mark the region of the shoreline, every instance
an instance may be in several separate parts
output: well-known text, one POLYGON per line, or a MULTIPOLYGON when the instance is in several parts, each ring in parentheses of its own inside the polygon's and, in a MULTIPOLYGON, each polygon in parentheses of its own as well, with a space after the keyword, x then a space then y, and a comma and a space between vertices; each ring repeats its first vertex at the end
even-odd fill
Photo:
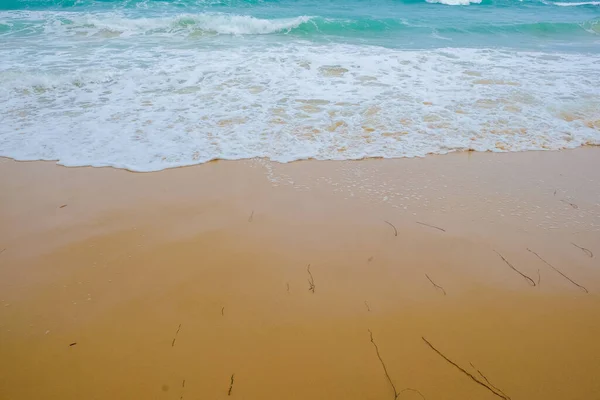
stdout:
POLYGON ((471 148, 465 149, 451 150, 445 153, 430 153, 423 155, 403 156, 395 157, 373 156, 368 156, 357 158, 339 160, 335 159, 319 159, 312 157, 292 160, 284 162, 270 159, 267 157, 259 157, 239 158, 231 159, 217 158, 193 164, 189 164, 177 166, 169 166, 161 169, 144 171, 131 169, 124 167, 119 167, 112 165, 92 165, 88 164, 76 165, 66 165, 61 163, 59 159, 19 159, 9 156, 0 155, 0 160, 8 160, 20 163, 51 163, 60 167, 69 168, 91 168, 98 169, 109 168, 117 170, 123 170, 131 173, 148 174, 177 169, 198 167, 207 164, 218 162, 247 162, 258 161, 277 164, 289 164, 307 162, 329 162, 333 163, 348 162, 356 162, 378 160, 390 160, 423 159, 433 157, 442 157, 455 154, 468 154, 472 153, 489 154, 537 153, 556 152, 567 152, 600 147, 600 144, 590 143, 586 143, 575 147, 553 149, 515 150, 508 151, 504 150, 495 151, 489 150, 481 151, 471 148))
POLYGON ((45 162, 0 160, 0 360, 0 399, 156 398, 357 399, 373 398, 528 399, 594 398, 600 396, 599 365, 600 260, 600 149, 595 146, 559 152, 487 153, 465 152, 414 159, 370 159, 358 161, 308 161, 283 164, 261 160, 219 161, 149 173, 133 173, 115 168, 65 167, 45 162), (446 359, 454 363, 490 387, 477 383, 446 359))

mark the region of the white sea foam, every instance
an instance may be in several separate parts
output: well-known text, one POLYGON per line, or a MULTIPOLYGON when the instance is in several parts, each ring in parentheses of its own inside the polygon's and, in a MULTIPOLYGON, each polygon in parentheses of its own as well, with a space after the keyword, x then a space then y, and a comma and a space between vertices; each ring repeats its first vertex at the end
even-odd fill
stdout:
POLYGON ((581 6, 591 5, 596 6, 600 6, 600 1, 593 1, 589 2, 558 2, 548 3, 558 6, 568 7, 581 6))
POLYGON ((122 43, 85 41, 82 46, 24 46, 17 42, 0 49, 0 154, 22 160, 56 160, 65 165, 113 166, 138 171, 150 171, 205 162, 212 159, 233 159, 264 157, 283 162, 309 158, 341 160, 368 157, 410 157, 468 149, 483 151, 514 151, 570 148, 588 144, 600 144, 600 80, 600 56, 476 49, 398 50, 367 46, 336 44, 318 45, 305 42, 291 42, 277 46, 234 36, 219 40, 220 46, 156 45, 152 38, 139 37, 135 46, 118 47, 122 43))
POLYGON ((479 4, 483 1, 481 0, 426 0, 427 3, 430 3, 435 4, 435 3, 447 5, 462 5, 479 4))

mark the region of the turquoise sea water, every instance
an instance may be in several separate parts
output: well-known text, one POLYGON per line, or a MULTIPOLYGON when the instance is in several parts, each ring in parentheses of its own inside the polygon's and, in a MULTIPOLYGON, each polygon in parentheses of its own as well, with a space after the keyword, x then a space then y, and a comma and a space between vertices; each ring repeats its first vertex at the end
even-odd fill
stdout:
POLYGON ((600 143, 600 1, 482 0, 163 0, 0 0, 0 154, 20 159, 53 159, 67 165, 107 165, 145 171, 198 163, 217 158, 266 157, 283 162, 306 158, 335 159, 415 156, 467 149, 501 151, 555 149, 600 143))

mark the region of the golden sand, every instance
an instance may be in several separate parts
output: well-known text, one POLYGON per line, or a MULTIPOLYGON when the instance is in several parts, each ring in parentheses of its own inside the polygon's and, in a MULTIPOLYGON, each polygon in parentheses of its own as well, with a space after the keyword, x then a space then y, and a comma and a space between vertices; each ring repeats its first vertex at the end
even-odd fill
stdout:
POLYGON ((508 154, 465 153, 414 159, 345 162, 300 162, 282 165, 261 160, 221 162, 148 174, 136 174, 117 169, 66 168, 45 162, 20 163, 0 158, 0 399, 404 399, 518 399, 529 400, 600 399, 600 148, 586 148, 573 151, 508 154))

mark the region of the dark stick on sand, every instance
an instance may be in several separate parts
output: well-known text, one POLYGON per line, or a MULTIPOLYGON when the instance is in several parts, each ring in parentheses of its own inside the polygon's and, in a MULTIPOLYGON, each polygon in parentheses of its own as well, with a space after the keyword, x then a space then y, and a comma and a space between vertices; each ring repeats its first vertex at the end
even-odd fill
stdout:
POLYGON ((425 275, 430 282, 435 288, 440 290, 442 291, 445 296, 446 294, 446 292, 443 287, 442 287, 438 285, 426 274, 425 275))
POLYGON ((548 262, 537 253, 528 248, 527 249, 528 251, 533 254, 537 257, 543 262, 550 267, 556 272, 560 274, 562 277, 566 279, 574 285, 581 289, 582 290, 586 293, 589 293, 587 289, 583 286, 574 281, 548 262))
POLYGON ((511 263, 506 260, 500 253, 495 250, 494 250, 509 267, 516 272, 526 279, 530 285, 531 286, 536 286, 536 285, 535 281, 528 276, 523 273, 515 268, 511 263))
POLYGON ((310 263, 307 267, 307 271, 309 275, 308 284, 309 282, 309 291, 311 291, 314 295, 315 291, 315 285, 313 276, 310 270, 310 263))
POLYGON ((398 237, 398 233, 396 227, 391 223, 387 221, 383 221, 387 224, 391 226, 394 230, 394 236, 398 237))
POLYGON ((446 230, 442 228, 428 224, 417 221, 416 222, 416 223, 421 225, 425 226, 439 230, 443 232, 446 232, 446 230))
POLYGON ((384 372, 384 373, 394 392, 394 400, 396 400, 400 394, 397 390, 388 372, 385 364, 379 352, 379 349, 377 345, 374 340, 373 335, 371 330, 368 330, 368 331, 370 335, 370 340, 374 347, 375 347, 376 353, 377 356, 383 368, 384 372))
POLYGON ((452 365, 475 382, 485 388, 491 392, 495 395, 505 400, 510 400, 510 397, 506 396, 501 390, 497 389, 490 385, 480 380, 468 372, 453 361, 448 358, 437 349, 426 339, 422 336, 422 340, 435 352, 446 361, 452 365))
POLYGON ((574 209, 578 209, 579 208, 576 204, 569 202, 565 200, 561 200, 561 202, 562 202, 569 205, 574 209))
POLYGON ((174 347, 176 340, 178 334, 181 328, 181 324, 179 324, 179 326, 174 337, 172 341, 172 347, 174 347))
POLYGON ((580 246, 572 242, 571 243, 572 245, 578 248, 584 252, 588 257, 593 258, 594 256, 592 252, 588 249, 580 246))
POLYGON ((500 393, 506 396, 506 394, 500 389, 493 385, 485 375, 471 363, 470 364, 486 382, 488 384, 494 389, 500 393))
POLYGON ((230 378, 230 384, 228 392, 228 396, 231 396, 232 391, 234 383, 234 378, 235 374, 232 374, 230 378))
POLYGON ((368 330, 370 336, 370 340, 375 348, 377 356, 383 368, 384 373, 394 392, 394 400, 397 400, 400 395, 404 392, 409 391, 416 392, 425 400, 424 396, 421 392, 416 389, 410 388, 406 388, 402 390, 398 391, 397 390, 388 372, 385 364, 379 352, 379 349, 377 345, 374 340, 373 335, 371 330, 368 330))

